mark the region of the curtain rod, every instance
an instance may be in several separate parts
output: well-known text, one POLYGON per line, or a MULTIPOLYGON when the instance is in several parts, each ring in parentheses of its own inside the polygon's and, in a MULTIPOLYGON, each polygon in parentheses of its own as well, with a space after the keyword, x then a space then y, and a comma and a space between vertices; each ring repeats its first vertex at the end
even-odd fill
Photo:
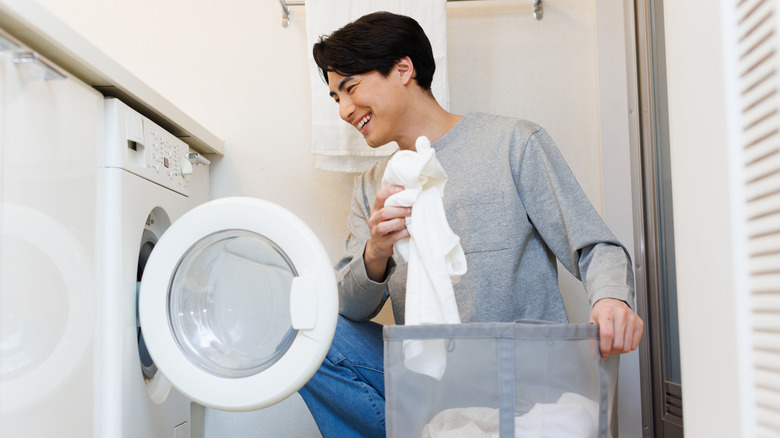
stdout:
MULTIPOLYGON (((293 1, 279 0, 282 10, 282 27, 289 27, 290 13, 289 6, 301 6, 305 5, 305 1, 293 1)), ((542 0, 533 0, 534 16, 537 20, 541 20, 543 16, 543 9, 542 0)), ((465 1, 473 1, 471 0, 446 0, 446 2, 465 1)))

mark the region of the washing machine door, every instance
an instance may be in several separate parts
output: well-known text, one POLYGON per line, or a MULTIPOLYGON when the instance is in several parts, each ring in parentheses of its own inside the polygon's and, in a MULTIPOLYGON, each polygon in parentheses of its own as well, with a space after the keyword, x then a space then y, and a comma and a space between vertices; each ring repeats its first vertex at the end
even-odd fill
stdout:
POLYGON ((151 254, 144 271, 139 298, 139 316, 147 348, 159 371, 182 393, 200 404, 222 410, 253 410, 279 402, 300 389, 316 371, 326 355, 336 327, 338 299, 334 272, 324 248, 311 230, 295 215, 273 203, 251 198, 224 198, 201 205, 181 217, 163 234, 151 254))

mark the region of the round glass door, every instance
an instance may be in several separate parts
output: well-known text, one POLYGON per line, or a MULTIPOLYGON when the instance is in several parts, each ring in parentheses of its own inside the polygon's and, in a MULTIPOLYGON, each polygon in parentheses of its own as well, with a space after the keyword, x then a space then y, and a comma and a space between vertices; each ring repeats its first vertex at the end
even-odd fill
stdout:
POLYGON ((246 377, 267 369, 289 350, 297 332, 292 326, 290 315, 290 292, 293 279, 297 274, 289 259, 279 247, 261 235, 242 230, 226 230, 209 235, 194 245, 183 257, 172 279, 168 308, 173 333, 179 347, 198 366, 214 375, 230 377, 246 377))
POLYGON ((139 301, 141 324, 149 352, 160 371, 181 392, 202 404, 220 409, 237 410, 255 409, 278 402, 298 390, 316 371, 324 358, 335 330, 338 301, 333 270, 322 246, 313 234, 297 217, 273 204, 250 198, 227 198, 205 204, 185 215, 169 228, 152 251, 143 276, 139 301))

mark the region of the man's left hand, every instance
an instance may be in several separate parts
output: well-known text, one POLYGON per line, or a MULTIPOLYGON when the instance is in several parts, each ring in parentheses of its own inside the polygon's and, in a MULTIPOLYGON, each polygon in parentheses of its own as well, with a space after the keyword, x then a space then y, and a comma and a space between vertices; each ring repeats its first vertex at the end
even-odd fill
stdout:
POLYGON ((594 304, 590 316, 590 322, 598 323, 600 338, 600 353, 604 359, 611 354, 621 354, 635 350, 638 346, 644 330, 644 322, 624 301, 605 297, 594 304))

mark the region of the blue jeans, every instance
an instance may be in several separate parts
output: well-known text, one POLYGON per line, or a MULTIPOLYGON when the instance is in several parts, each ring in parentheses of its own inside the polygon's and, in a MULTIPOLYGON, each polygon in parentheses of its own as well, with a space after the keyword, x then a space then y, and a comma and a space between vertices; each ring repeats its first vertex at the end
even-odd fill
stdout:
POLYGON ((319 370, 299 392, 310 411, 320 431, 324 438, 337 437, 373 438, 385 436, 385 409, 382 326, 372 322, 354 322, 339 315, 336 331, 329 351, 319 370))

